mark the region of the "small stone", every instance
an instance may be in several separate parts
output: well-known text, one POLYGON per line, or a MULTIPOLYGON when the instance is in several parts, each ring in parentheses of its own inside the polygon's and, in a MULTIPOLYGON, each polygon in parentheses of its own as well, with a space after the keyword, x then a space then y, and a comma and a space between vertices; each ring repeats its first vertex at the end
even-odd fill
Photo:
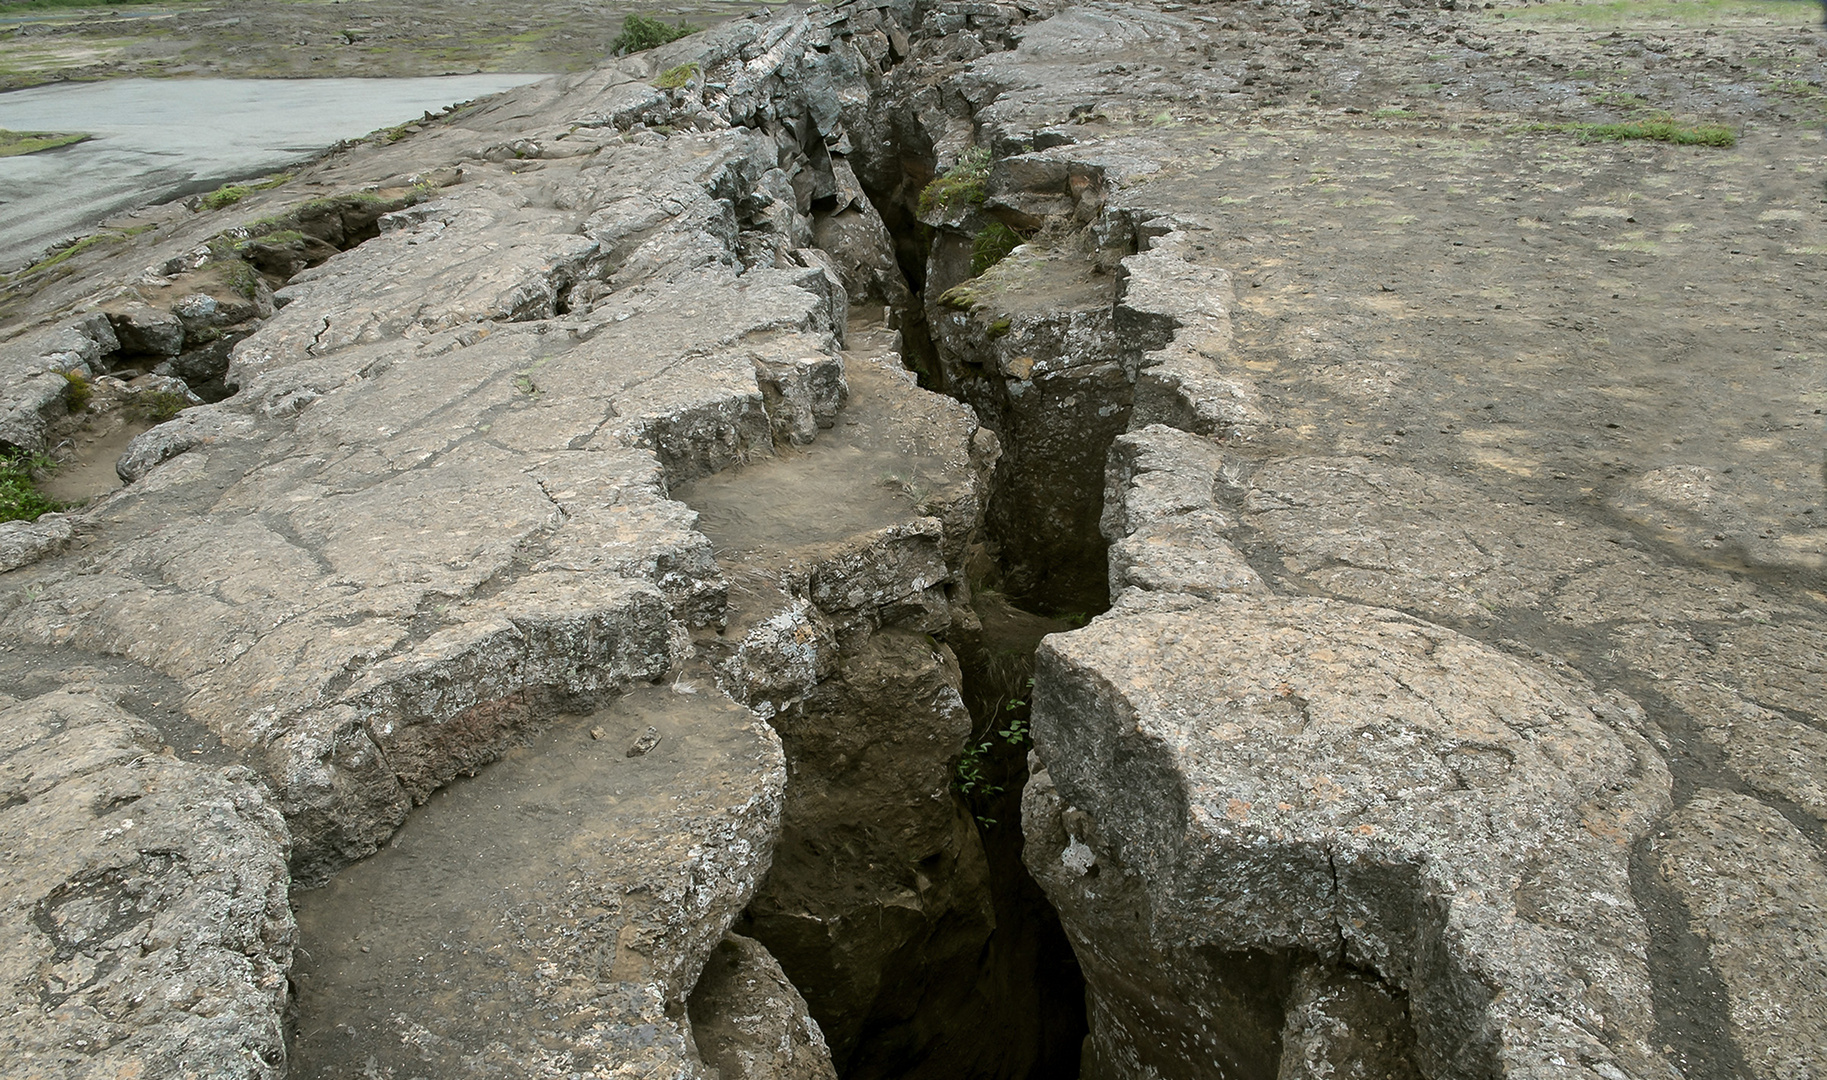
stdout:
POLYGON ((656 747, 660 741, 661 736, 655 727, 649 726, 636 742, 630 746, 626 753, 627 757, 643 756, 656 747))
POLYGON ((593 740, 600 740, 606 738, 608 733, 602 726, 596 726, 591 728, 589 734, 593 740))

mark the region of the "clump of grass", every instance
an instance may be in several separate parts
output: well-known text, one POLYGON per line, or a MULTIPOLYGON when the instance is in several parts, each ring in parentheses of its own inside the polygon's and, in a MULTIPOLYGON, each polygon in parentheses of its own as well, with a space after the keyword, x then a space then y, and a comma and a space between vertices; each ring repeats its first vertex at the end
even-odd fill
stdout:
POLYGON ((657 89, 665 90, 678 89, 686 86, 699 70, 699 65, 694 62, 689 62, 672 68, 661 74, 652 85, 657 89))
POLYGON ((1022 237, 1000 221, 987 225, 974 236, 972 251, 972 275, 980 275, 1003 259, 1022 242, 1022 237))
POLYGON ((1670 119, 1612 123, 1564 123, 1528 125, 1525 130, 1533 132, 1553 132, 1571 134, 1585 142, 1643 140, 1665 142, 1678 145, 1700 145, 1716 147, 1735 146, 1736 134, 1730 127, 1713 124, 1680 124, 1670 119))
POLYGON ((682 21, 674 26, 636 13, 625 17, 622 31, 611 43, 612 52, 621 55, 642 51, 666 44, 693 33, 700 31, 702 27, 682 21))
POLYGON ((77 371, 66 371, 61 373, 68 384, 65 395, 66 406, 72 413, 84 411, 92 397, 92 388, 87 378, 77 371))
POLYGON ((956 164, 942 173, 924 188, 919 196, 918 207, 921 215, 945 212, 964 205, 982 205, 986 196, 991 154, 987 147, 971 147, 962 154, 956 164))
POLYGON ((91 134, 83 133, 20 132, 0 128, 0 157, 18 156, 74 144, 91 138, 91 134))
POLYGON ((163 423, 174 418, 180 413, 194 404, 185 395, 165 390, 150 390, 138 394, 134 401, 134 407, 154 423, 163 423))
POLYGON ((38 471, 51 468, 54 463, 44 455, 14 452, 0 455, 0 522, 21 520, 33 521, 43 514, 61 509, 61 505, 45 495, 38 489, 35 476, 38 471))
POLYGON ((200 208, 214 211, 234 204, 256 191, 272 189, 288 182, 293 178, 291 173, 284 173, 257 182, 224 185, 200 197, 199 202, 200 208))

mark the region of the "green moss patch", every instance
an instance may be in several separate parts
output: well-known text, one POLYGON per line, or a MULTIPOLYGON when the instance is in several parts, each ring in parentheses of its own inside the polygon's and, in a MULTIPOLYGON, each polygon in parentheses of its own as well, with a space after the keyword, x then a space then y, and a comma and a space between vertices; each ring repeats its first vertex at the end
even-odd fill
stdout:
POLYGON ((18 132, 0 128, 0 158, 28 154, 74 144, 93 137, 86 133, 18 132))
POLYGON ((206 210, 217 210, 234 204, 256 191, 267 190, 278 187, 290 181, 293 177, 289 172, 253 182, 224 185, 202 196, 199 200, 199 208, 206 210))

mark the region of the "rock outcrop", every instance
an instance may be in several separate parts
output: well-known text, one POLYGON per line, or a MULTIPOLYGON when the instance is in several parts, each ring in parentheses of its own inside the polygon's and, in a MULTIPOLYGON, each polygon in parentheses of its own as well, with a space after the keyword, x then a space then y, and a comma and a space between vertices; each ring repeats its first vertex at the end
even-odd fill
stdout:
MULTIPOLYGON (((48 1076, 166 1068, 180 1040, 226 1075, 278 1075, 286 972, 298 980, 295 1070, 320 1076, 418 1068, 492 1076, 1021 1076, 1042 1056, 1006 1040, 1004 977, 1014 845, 958 798, 960 752, 990 725, 967 709, 956 645, 992 648, 973 604, 985 586, 1080 627, 1009 664, 985 712, 1033 710, 1023 850, 1086 979, 1085 1077, 1794 1077, 1821 1071, 1824 725, 1817 448, 1776 415, 1807 349, 1751 355, 1714 332, 1739 317, 1654 255, 1696 233, 1805 261, 1817 249, 1804 211, 1709 202, 1728 224, 1650 220, 1673 195, 1789 185, 1735 160, 1578 145, 1534 73, 1567 47, 1481 13, 1334 5, 941 3, 761 15, 346 149, 217 217, 193 219, 106 256, 126 286, 47 285, 0 359, 0 443, 53 448, 88 379, 138 374, 144 393, 212 399, 134 438, 116 468, 126 486, 84 510, 0 533, 0 645, 35 665, 29 693, 0 713, 9 782, 0 826, 70 839, 42 858, 9 848, 11 1054, 48 1076), (1417 85, 1522 115, 1503 130, 1441 98, 1426 121, 1383 103, 1417 85), (1658 428, 1700 397, 1731 432, 1658 428), (1535 238, 1549 230, 1576 277, 1541 271, 1535 238), (1634 288, 1659 296, 1653 327, 1625 309, 1634 288), (1460 254, 1516 202, 1515 231, 1460 254), (1604 339, 1581 302, 1615 289, 1604 339), (69 655, 112 665, 110 681, 57 668, 69 655), (289 885, 309 958, 294 962, 289 885)), ((1733 108, 1718 88, 1681 91, 1697 108, 1733 108)))
POLYGON ((207 766, 175 760, 153 727, 118 703, 126 688, 76 677, 61 689, 0 706, 0 920, 4 920, 0 957, 7 1021, 0 1025, 0 1050, 8 1075, 31 1080, 81 1077, 199 1075, 275 1080, 286 1076, 286 1051, 281 1022, 296 937, 288 903, 288 832, 268 792, 255 774, 242 766, 207 766))

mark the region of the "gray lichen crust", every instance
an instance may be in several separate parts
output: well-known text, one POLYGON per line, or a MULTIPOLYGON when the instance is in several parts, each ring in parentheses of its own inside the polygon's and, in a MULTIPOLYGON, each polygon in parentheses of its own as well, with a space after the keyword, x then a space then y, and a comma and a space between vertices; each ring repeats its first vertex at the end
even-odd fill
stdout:
POLYGON ((296 929, 287 902, 288 833, 264 785, 246 768, 193 766, 160 754, 161 740, 149 725, 117 705, 109 687, 75 686, 0 707, 0 1010, 0 1058, 9 1077, 31 1080, 108 1076, 195 1076, 279 1080, 287 1073, 281 1026, 296 929))

